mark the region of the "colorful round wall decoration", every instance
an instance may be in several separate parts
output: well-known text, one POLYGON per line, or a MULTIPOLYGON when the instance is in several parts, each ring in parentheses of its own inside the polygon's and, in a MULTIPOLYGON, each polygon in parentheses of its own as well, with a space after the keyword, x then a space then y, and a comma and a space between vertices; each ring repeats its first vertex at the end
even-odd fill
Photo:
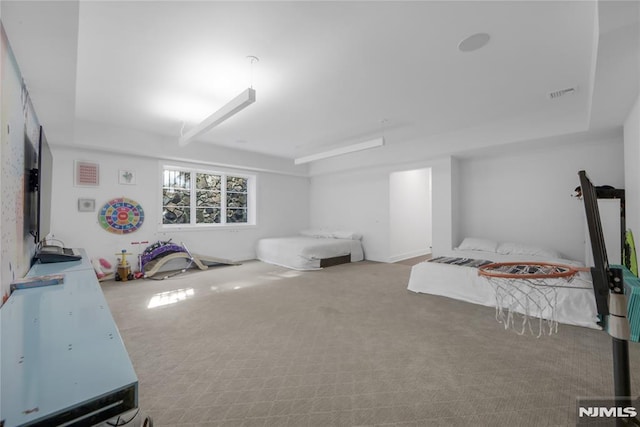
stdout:
POLYGON ((98 214, 99 223, 107 231, 117 234, 127 234, 135 231, 140 228, 144 220, 144 212, 142 208, 136 201, 124 197, 113 199, 107 202, 100 210, 98 214))

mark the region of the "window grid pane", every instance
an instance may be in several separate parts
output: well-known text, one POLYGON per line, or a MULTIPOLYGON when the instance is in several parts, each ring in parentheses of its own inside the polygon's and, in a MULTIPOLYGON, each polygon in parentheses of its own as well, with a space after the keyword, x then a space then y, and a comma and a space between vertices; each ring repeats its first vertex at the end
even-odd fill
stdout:
POLYGON ((222 186, 222 176, 220 175, 201 173, 196 173, 196 190, 213 190, 220 191, 222 186))
POLYGON ((203 173, 196 173, 195 188, 196 186, 196 213, 195 220, 196 224, 213 224, 221 222, 221 218, 222 188, 222 175, 203 173))
POLYGON ((227 176, 227 192, 234 192, 247 193, 247 183, 248 179, 243 177, 239 177, 227 176))
POLYGON ((163 183, 162 224, 190 224, 190 214, 191 194, 190 190, 191 182, 191 176, 190 172, 178 170, 166 169, 163 172, 163 183))
POLYGON ((173 170, 165 169, 163 175, 163 188, 172 189, 178 189, 189 190, 191 185, 191 174, 192 173, 178 170, 173 170))
POLYGON ((205 173, 172 169, 163 169, 162 208, 162 224, 182 224, 186 225, 207 224, 248 223, 248 177, 227 176, 223 174, 205 173), (190 197, 192 192, 195 197, 190 197))
POLYGON ((177 208, 171 207, 163 207, 163 224, 190 224, 190 213, 191 209, 188 207, 177 208))
POLYGON ((227 211, 226 223, 247 223, 247 212, 246 208, 228 208, 227 211))
POLYGON ((196 208, 196 223, 201 224, 211 224, 220 223, 221 216, 220 213, 221 209, 217 208, 212 208, 206 207, 208 208, 196 208))
POLYGON ((248 218, 247 210, 248 206, 248 179, 244 177, 227 176, 226 189, 227 187, 226 202, 226 223, 248 223, 248 218))

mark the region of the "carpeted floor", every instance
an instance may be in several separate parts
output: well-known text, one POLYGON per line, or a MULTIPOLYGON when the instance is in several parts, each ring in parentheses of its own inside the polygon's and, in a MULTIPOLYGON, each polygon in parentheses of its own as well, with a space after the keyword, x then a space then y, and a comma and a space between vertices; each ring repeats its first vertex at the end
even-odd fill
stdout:
MULTIPOLYGON (((434 296, 415 294, 406 290, 411 266, 365 262, 336 266, 319 271, 297 272, 251 260, 240 266, 217 267, 205 272, 194 270, 164 281, 103 282, 103 289, 139 378, 139 406, 153 418, 156 426, 374 426, 574 426, 576 396, 610 396, 613 386, 609 335, 601 331, 563 325, 556 336, 537 338, 506 331, 494 319, 494 309, 434 296)), ((631 366, 636 369, 631 390, 639 392, 640 344, 631 343, 631 366)))
POLYGON ((428 260, 432 258, 432 254, 426 254, 428 255, 424 255, 399 261, 398 260, 397 264, 412 266, 421 262, 428 260))

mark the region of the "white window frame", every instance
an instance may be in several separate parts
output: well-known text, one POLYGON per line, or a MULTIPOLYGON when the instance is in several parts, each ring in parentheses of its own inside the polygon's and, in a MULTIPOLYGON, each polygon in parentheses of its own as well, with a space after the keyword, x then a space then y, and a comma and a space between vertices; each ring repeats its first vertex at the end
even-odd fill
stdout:
POLYGON ((160 195, 159 206, 159 228, 165 230, 193 230, 227 228, 250 228, 256 226, 256 200, 257 176, 253 174, 249 174, 242 172, 205 168, 201 166, 190 166, 165 163, 160 164, 160 180, 159 191, 160 195), (163 221, 163 197, 164 171, 168 169, 191 173, 189 193, 190 191, 190 223, 174 224, 165 224, 163 221), (200 173, 215 175, 219 175, 222 177, 221 188, 221 202, 220 223, 196 223, 196 183, 195 174, 200 173), (228 176, 234 177, 247 178, 247 222, 243 223, 240 222, 226 223, 227 195, 227 189, 226 185, 228 176))

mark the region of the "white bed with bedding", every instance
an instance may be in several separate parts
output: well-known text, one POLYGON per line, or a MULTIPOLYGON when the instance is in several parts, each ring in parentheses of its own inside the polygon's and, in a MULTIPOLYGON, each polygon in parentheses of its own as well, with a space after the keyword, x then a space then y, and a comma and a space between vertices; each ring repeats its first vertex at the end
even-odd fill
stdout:
POLYGON ((297 270, 317 270, 325 267, 342 263, 362 261, 364 256, 360 235, 352 232, 328 231, 314 231, 310 230, 301 232, 299 236, 293 236, 273 238, 264 238, 259 240, 256 247, 257 260, 297 270))
MULTIPOLYGON (((426 261, 413 266, 407 289, 413 292, 443 296, 481 305, 496 307, 495 291, 485 278, 478 276, 478 268, 426 261)), ((582 263, 562 258, 555 252, 536 247, 511 243, 498 244, 486 239, 472 239, 466 238, 459 247, 443 256, 484 260, 495 262, 530 261, 548 262, 583 267, 582 263)), ((597 323, 598 319, 590 273, 581 270, 574 277, 572 283, 579 289, 557 288, 556 319, 561 323, 600 329, 597 323)))

